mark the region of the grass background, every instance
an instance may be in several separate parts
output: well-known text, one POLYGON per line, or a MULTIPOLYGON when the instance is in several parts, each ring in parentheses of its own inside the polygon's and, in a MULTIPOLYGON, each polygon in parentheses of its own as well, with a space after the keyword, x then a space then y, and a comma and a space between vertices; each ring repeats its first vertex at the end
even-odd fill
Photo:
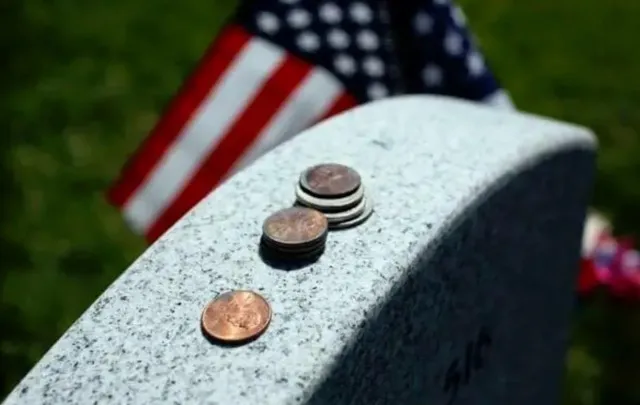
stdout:
MULTIPOLYGON (((4 127, 0 141, 1 228, 0 233, 0 395, 1 399, 98 295, 145 249, 142 240, 129 232, 118 213, 107 205, 102 195, 130 153, 146 135, 160 111, 188 73, 235 4, 231 1, 105 0, 4 0, 0 6, 3 31, 0 42, 5 55, 1 78, 0 121, 4 127)), ((601 147, 594 205, 612 217, 619 232, 640 234, 640 137, 637 131, 640 125, 640 54, 637 49, 640 3, 630 0, 460 0, 489 60, 521 109, 589 126, 599 134, 601 147)), ((564 404, 640 404, 640 314, 640 309, 599 296, 581 304, 575 316, 572 346, 568 354, 564 404)))

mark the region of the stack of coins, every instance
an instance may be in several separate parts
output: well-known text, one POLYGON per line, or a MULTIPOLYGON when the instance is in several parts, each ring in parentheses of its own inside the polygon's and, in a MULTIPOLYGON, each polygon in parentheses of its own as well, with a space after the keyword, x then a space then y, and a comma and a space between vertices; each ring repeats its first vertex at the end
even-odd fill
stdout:
POLYGON ((323 213, 327 219, 330 229, 342 229, 357 225, 367 220, 373 212, 373 204, 371 198, 367 196, 359 174, 351 168, 340 164, 332 163, 327 163, 311 167, 303 172, 296 187, 296 196, 297 204, 315 209, 323 213))
POLYGON ((290 260, 308 260, 316 258, 322 254, 324 250, 328 231, 328 221, 322 213, 311 208, 295 206, 278 211, 267 218, 263 225, 263 234, 261 240, 261 250, 271 258, 290 260))

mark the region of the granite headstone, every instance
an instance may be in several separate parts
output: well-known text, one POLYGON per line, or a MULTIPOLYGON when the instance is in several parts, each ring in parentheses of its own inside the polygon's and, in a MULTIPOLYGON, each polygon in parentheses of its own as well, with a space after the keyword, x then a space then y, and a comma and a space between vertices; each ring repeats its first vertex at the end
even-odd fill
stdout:
POLYGON ((441 97, 409 96, 367 104, 323 122, 273 150, 210 194, 135 261, 57 342, 7 398, 4 404, 137 404, 304 405, 551 404, 559 400, 582 230, 594 169, 595 139, 585 128, 521 113, 507 112, 441 97), (325 254, 316 263, 296 269, 279 269, 263 262, 257 252, 262 222, 271 212, 294 203, 294 185, 303 168, 325 161, 347 164, 359 171, 377 208, 370 220, 353 229, 330 233, 325 254), (203 306, 217 294, 234 289, 253 289, 268 299, 274 312, 271 325, 257 341, 235 348, 216 346, 203 337, 199 322, 203 306))

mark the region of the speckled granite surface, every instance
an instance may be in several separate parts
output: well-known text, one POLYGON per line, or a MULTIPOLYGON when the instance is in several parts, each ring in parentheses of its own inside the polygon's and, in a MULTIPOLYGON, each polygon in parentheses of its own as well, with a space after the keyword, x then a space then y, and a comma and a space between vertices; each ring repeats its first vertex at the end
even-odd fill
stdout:
POLYGON ((318 405, 363 404, 550 404, 558 395, 575 274, 571 270, 578 257, 582 221, 590 190, 594 142, 588 131, 578 127, 441 98, 409 97, 366 105, 315 127, 264 157, 209 196, 147 251, 91 306, 9 396, 4 404, 242 404, 280 405, 301 403, 318 405), (376 213, 368 222, 355 229, 330 234, 325 255, 314 265, 293 271, 273 269, 261 261, 256 250, 263 220, 270 212, 293 202, 293 186, 301 169, 324 160, 350 164, 360 172, 376 202, 376 213), (257 289, 270 301, 274 314, 270 328, 258 341, 236 348, 215 347, 201 336, 199 318, 203 305, 219 293, 232 289, 257 289))

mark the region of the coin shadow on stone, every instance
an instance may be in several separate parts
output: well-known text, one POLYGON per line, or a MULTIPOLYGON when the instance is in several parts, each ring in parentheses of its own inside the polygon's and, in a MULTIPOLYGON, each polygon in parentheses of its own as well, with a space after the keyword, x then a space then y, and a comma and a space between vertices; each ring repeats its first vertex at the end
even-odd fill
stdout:
POLYGON ((317 262, 324 252, 324 249, 312 257, 306 258, 284 258, 275 254, 261 243, 258 248, 258 253, 263 262, 273 268, 280 270, 290 271, 297 270, 310 266, 317 262))
POLYGON ((243 340, 233 341, 224 341, 211 336, 207 334, 207 333, 202 325, 200 325, 200 329, 201 333, 206 340, 211 344, 217 346, 227 348, 235 348, 239 347, 244 346, 257 340, 263 335, 264 331, 263 332, 249 338, 243 340))
POLYGON ((338 233, 347 231, 352 230, 358 226, 360 224, 354 224, 356 225, 347 226, 339 228, 330 228, 329 231, 331 233, 338 233))

